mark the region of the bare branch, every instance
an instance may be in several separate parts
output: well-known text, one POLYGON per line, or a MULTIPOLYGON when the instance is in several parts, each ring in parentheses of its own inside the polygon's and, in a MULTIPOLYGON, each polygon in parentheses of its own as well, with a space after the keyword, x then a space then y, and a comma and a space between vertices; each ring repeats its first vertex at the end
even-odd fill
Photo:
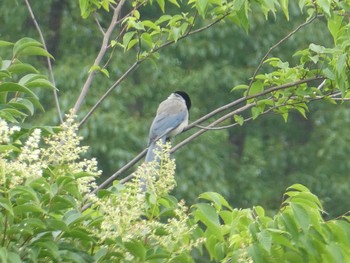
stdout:
POLYGON ((105 32, 100 23, 97 16, 97 15, 96 11, 93 15, 94 17, 94 19, 98 27, 102 34, 103 35, 105 35, 105 32))
POLYGON ((126 164, 102 183, 95 189, 90 193, 96 194, 95 193, 98 191, 105 188, 105 187, 109 185, 120 175, 128 170, 135 164, 140 160, 141 160, 144 155, 146 154, 147 150, 147 148, 146 148, 129 162, 126 164))
MULTIPOLYGON (((40 27, 37 21, 30 5, 29 0, 25 0, 26 5, 29 13, 38 33, 41 40, 43 46, 46 51, 48 52, 44 37, 40 27)), ((54 87, 53 91, 54 99, 58 116, 61 123, 63 122, 62 112, 61 111, 59 102, 58 97, 57 91, 54 87)), ((54 86, 56 86, 53 70, 50 58, 48 57, 46 57, 47 62, 49 70, 50 80, 54 86)))
POLYGON ((139 63, 139 61, 134 62, 131 66, 130 66, 128 70, 114 83, 103 95, 90 110, 81 121, 79 124, 79 127, 81 127, 94 112, 102 103, 113 90, 127 77, 130 73, 136 69, 139 63))
MULTIPOLYGON (((101 62, 106 53, 111 35, 117 24, 118 18, 120 14, 122 6, 124 5, 125 1, 126 0, 121 0, 118 4, 114 11, 113 16, 111 20, 111 22, 108 28, 104 34, 100 50, 94 62, 94 65, 100 65, 101 62)), ((74 112, 76 113, 79 109, 85 98, 89 89, 90 89, 92 82, 96 74, 96 72, 95 71, 91 71, 88 76, 88 77, 76 102, 74 108, 74 112)))

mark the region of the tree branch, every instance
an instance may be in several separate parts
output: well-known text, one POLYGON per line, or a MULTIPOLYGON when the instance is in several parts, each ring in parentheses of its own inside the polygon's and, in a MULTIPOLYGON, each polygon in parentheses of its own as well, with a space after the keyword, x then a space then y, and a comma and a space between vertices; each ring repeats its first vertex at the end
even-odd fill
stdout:
MULTIPOLYGON (((29 13, 38 33, 41 40, 43 46, 46 51, 48 52, 48 51, 43 34, 39 25, 32 10, 31 6, 28 0, 25 0, 26 5, 29 13)), ((54 99, 58 116, 61 123, 63 122, 63 119, 61 110, 58 98, 57 90, 54 87, 53 91, 54 99)), ((48 64, 50 80, 55 87, 56 85, 51 62, 50 57, 46 57, 47 63, 48 64)))
MULTIPOLYGON (((118 18, 120 14, 122 6, 124 5, 125 1, 126 0, 121 0, 118 4, 116 8, 114 10, 113 16, 111 20, 111 22, 108 28, 104 34, 100 50, 94 62, 94 65, 100 65, 101 62, 106 53, 111 35, 117 24, 118 18)), ((87 94, 87 93, 91 86, 93 80, 96 74, 96 71, 91 71, 89 74, 87 79, 77 100, 73 109, 74 113, 77 113, 81 106, 87 94)))

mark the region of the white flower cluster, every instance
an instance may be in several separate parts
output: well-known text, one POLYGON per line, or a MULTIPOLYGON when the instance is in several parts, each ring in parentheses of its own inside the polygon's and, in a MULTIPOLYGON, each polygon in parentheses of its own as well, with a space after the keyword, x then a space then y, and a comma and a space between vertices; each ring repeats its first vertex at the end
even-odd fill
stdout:
MULTIPOLYGON (((168 194, 175 187, 175 161, 169 157, 170 143, 161 146, 162 152, 156 153, 161 159, 160 163, 156 162, 145 163, 136 170, 134 180, 125 184, 121 190, 116 194, 112 194, 98 201, 98 206, 102 215, 103 221, 101 225, 101 229, 96 234, 102 242, 108 239, 119 240, 126 242, 133 240, 147 240, 147 242, 155 246, 161 246, 171 251, 174 257, 180 253, 186 251, 191 251, 193 247, 199 246, 205 240, 200 240, 192 241, 188 239, 194 229, 188 225, 189 220, 187 210, 184 202, 180 202, 174 210, 175 216, 169 219, 165 222, 161 222, 158 218, 150 218, 146 221, 145 217, 149 212, 150 206, 149 202, 156 204, 160 199, 168 194), (147 194, 140 189, 145 182, 147 186, 147 194), (166 234, 159 235, 159 230, 166 234)), ((133 256, 122 246, 116 245, 115 250, 120 252, 132 262, 133 256)))
POLYGON ((11 140, 11 136, 15 131, 19 131, 20 129, 20 127, 16 126, 14 126, 10 128, 5 120, 4 120, 0 118, 0 144, 8 144, 11 140))
MULTIPOLYGON (((81 160, 80 155, 86 151, 87 147, 80 146, 81 137, 77 135, 78 126, 74 122, 74 114, 69 114, 66 121, 61 126, 61 131, 55 134, 43 138, 44 143, 41 143, 41 129, 34 129, 23 144, 23 146, 19 149, 12 145, 12 136, 15 131, 20 131, 19 127, 15 126, 10 128, 6 122, 0 118, 0 145, 4 146, 0 156, 0 186, 11 187, 21 184, 27 180, 32 180, 42 176, 45 170, 55 166, 55 171, 54 175, 59 176, 70 174, 86 173, 77 179, 79 189, 83 195, 89 192, 91 187, 95 187, 95 177, 101 173, 97 167, 97 162, 95 159, 87 160, 88 159, 81 160), (19 152, 17 155, 17 149, 19 152)), ((18 141, 16 145, 21 143, 18 141)))

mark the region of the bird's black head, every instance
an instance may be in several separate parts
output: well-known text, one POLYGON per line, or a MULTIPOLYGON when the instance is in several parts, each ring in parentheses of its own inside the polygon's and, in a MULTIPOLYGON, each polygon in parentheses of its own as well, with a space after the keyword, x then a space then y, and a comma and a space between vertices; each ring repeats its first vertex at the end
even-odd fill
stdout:
POLYGON ((182 91, 175 91, 175 93, 179 95, 184 99, 186 103, 187 109, 189 111, 191 107, 191 100, 189 96, 186 92, 182 91))

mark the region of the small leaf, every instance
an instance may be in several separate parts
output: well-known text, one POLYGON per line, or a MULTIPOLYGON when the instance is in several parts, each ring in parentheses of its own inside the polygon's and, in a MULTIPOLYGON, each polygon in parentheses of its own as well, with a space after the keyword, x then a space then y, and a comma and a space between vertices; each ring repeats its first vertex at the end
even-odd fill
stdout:
POLYGON ((102 68, 98 65, 95 65, 91 66, 88 72, 89 73, 93 72, 94 71, 100 71, 101 69, 102 68))
POLYGON ((157 0, 157 2, 159 6, 163 13, 165 12, 165 1, 163 0, 157 0))
POLYGON ((104 69, 101 69, 101 72, 106 76, 109 78, 109 72, 106 68, 102 68, 104 69))
POLYGON ((327 16, 330 16, 330 9, 332 2, 332 0, 318 0, 317 2, 321 8, 327 16))
POLYGON ((4 208, 4 209, 10 213, 10 215, 14 216, 14 212, 12 206, 12 205, 8 199, 3 197, 0 197, 0 207, 4 208))
POLYGON ((281 7, 283 11, 283 12, 285 15, 287 20, 289 21, 289 9, 288 11, 289 0, 281 0, 280 3, 281 3, 281 7))
POLYGON ((255 81, 252 85, 249 91, 249 94, 247 95, 253 95, 261 93, 264 89, 263 83, 260 81, 255 81))
POLYGON ((259 107, 253 107, 251 109, 253 121, 254 120, 261 114, 261 111, 259 107))
POLYGON ((231 91, 242 90, 247 90, 248 89, 248 85, 239 85, 235 86, 235 87, 231 89, 231 91))
POLYGON ((217 209, 222 207, 223 206, 227 208, 232 209, 230 205, 228 203, 223 196, 218 193, 214 192, 205 192, 199 196, 199 198, 207 200, 212 202, 216 205, 217 209))
POLYGON ((180 6, 177 0, 169 0, 169 2, 176 6, 180 8, 180 6))
POLYGON ((0 40, 0 47, 13 46, 14 44, 14 43, 6 41, 4 41, 0 40))
POLYGON ((240 115, 234 115, 234 119, 236 123, 237 122, 241 127, 244 123, 244 118, 240 115))
POLYGON ((129 50, 138 43, 138 39, 132 39, 129 43, 127 47, 127 50, 129 50))
POLYGON ((199 14, 204 18, 206 14, 206 12, 208 5, 209 0, 198 0, 197 2, 196 0, 197 9, 199 14))
POLYGON ((128 49, 128 46, 131 40, 134 36, 137 33, 134 31, 130 32, 127 32, 125 35, 124 33, 123 40, 124 51, 128 49))

